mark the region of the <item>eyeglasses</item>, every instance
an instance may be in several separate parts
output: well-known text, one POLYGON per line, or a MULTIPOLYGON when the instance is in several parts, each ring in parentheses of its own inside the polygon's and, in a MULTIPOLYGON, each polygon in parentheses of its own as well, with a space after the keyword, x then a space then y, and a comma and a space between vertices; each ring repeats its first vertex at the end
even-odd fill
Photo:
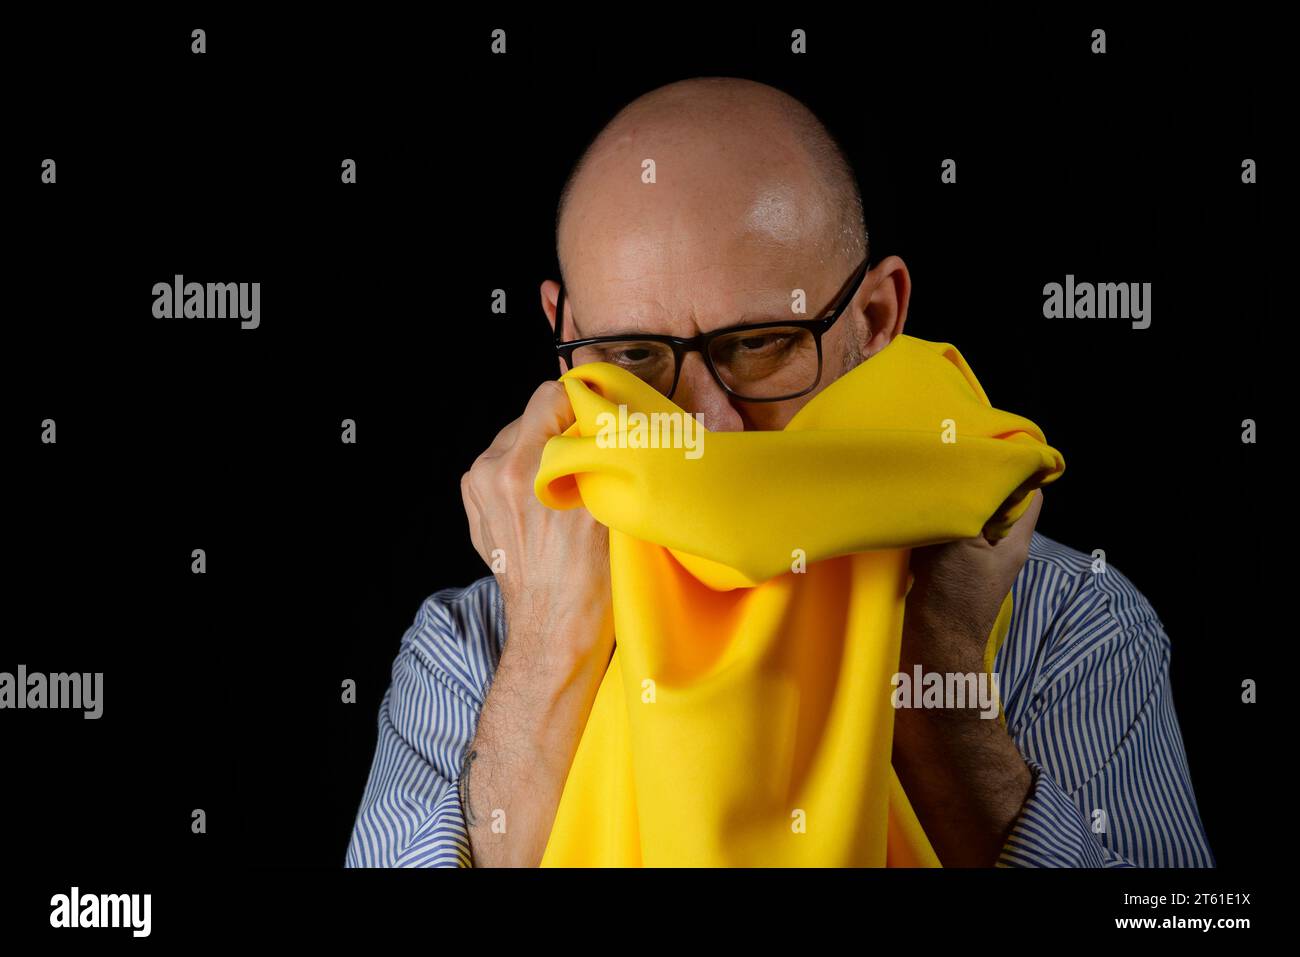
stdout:
POLYGON ((653 334, 595 337, 562 342, 564 288, 561 280, 556 309, 555 348, 568 369, 590 362, 605 361, 626 369, 670 399, 675 392, 686 353, 700 352, 712 376, 727 393, 740 400, 750 402, 774 402, 797 398, 816 389, 822 374, 822 337, 847 309, 870 265, 865 258, 835 297, 835 301, 817 319, 733 325, 689 338, 653 334))

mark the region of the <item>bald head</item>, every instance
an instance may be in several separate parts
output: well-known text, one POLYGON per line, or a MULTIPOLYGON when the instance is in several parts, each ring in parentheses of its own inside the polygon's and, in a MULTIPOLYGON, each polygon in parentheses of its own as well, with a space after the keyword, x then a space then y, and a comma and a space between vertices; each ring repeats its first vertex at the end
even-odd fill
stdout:
MULTIPOLYGON (((652 91, 624 107, 593 139, 564 186, 557 214, 556 243, 566 292, 561 333, 567 339, 654 334, 685 338, 733 326, 818 318, 832 305, 869 252, 857 179, 833 136, 802 103, 775 88, 743 79, 711 77, 681 81, 652 91)), ((901 329, 906 297, 905 270, 882 287, 882 279, 902 266, 892 257, 866 275, 847 310, 822 340, 823 366, 817 391, 866 357, 901 329)), ((765 405, 739 401, 720 386, 699 354, 685 354, 673 400, 684 409, 702 414, 709 430, 780 429, 814 393, 765 405)), ((542 284, 543 307, 555 323, 559 286, 549 281, 542 284)))
MULTIPOLYGON (((556 215, 556 243, 562 276, 569 276, 565 222, 569 207, 582 202, 587 192, 601 187, 600 177, 588 174, 624 160, 634 160, 638 177, 645 159, 657 160, 655 156, 712 154, 713 159, 737 165, 728 182, 710 184, 705 180, 716 167, 713 163, 701 164, 695 179, 706 190, 747 185, 736 181, 741 175, 760 173, 765 165, 768 175, 754 176, 748 220, 756 227, 790 231, 794 203, 805 204, 804 220, 832 223, 829 233, 818 238, 818 255, 837 258, 841 266, 851 268, 866 257, 869 248, 861 194, 854 171, 837 140, 802 102, 773 87, 750 80, 725 77, 701 77, 677 82, 653 90, 628 104, 595 136, 571 171, 561 190, 556 215), (797 169, 800 174, 774 186, 770 181, 797 169), (637 148, 646 155, 637 159, 637 148), (811 207, 822 207, 812 215, 811 207)), ((690 170, 675 169, 670 172, 683 187, 689 184, 690 170)))

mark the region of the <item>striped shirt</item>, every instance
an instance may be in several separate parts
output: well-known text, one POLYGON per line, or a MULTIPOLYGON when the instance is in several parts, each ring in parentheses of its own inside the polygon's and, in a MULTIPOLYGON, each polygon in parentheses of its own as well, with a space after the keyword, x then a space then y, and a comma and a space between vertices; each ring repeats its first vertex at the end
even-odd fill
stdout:
MULTIPOLYGON (((1169 681, 1170 640, 1148 600, 1112 565, 1094 573, 1091 557, 1034 532, 1027 561, 1013 584, 1014 607, 1009 632, 994 661, 1009 731, 1033 775, 1030 790, 996 864, 1005 867, 1214 867, 1195 799, 1169 681)), ((379 711, 377 748, 344 863, 350 867, 472 866, 471 848, 457 788, 461 757, 471 739, 505 641, 500 591, 490 575, 462 589, 444 589, 427 598, 403 637, 379 711)))

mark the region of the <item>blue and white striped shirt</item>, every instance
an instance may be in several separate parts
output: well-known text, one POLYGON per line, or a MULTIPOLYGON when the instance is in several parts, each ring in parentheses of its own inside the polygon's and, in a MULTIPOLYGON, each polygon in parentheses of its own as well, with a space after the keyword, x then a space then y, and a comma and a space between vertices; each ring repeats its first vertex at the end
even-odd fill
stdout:
MULTIPOLYGON (((1195 799, 1169 682, 1170 643, 1160 620, 1144 596, 1113 565, 1094 573, 1091 557, 1034 532, 1027 561, 1013 584, 1014 609, 1009 631, 995 662, 1009 731, 1034 776, 1031 789, 997 862, 1005 867, 1214 867, 1195 799)), ((463 589, 444 589, 427 598, 404 636, 380 710, 377 749, 345 859, 348 867, 472 866, 471 848, 456 788, 462 754, 471 739, 505 641, 500 594, 495 578, 486 577, 463 589)))

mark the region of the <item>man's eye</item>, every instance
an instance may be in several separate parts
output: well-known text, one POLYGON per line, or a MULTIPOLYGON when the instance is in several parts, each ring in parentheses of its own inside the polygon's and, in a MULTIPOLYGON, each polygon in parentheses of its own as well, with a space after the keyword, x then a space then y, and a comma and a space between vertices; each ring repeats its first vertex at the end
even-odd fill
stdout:
POLYGON ((774 332, 740 337, 729 342, 720 353, 724 360, 736 361, 762 359, 778 356, 790 349, 796 337, 786 332, 774 332))
POLYGON ((646 341, 617 341, 605 343, 599 343, 584 347, 575 353, 575 359, 580 363, 601 361, 620 366, 639 375, 649 371, 657 371, 667 363, 671 365, 673 358, 671 350, 666 350, 657 343, 646 341))
POLYGON ((777 334, 746 337, 737 342, 741 351, 758 352, 765 350, 771 350, 782 347, 790 337, 785 335, 777 334))

